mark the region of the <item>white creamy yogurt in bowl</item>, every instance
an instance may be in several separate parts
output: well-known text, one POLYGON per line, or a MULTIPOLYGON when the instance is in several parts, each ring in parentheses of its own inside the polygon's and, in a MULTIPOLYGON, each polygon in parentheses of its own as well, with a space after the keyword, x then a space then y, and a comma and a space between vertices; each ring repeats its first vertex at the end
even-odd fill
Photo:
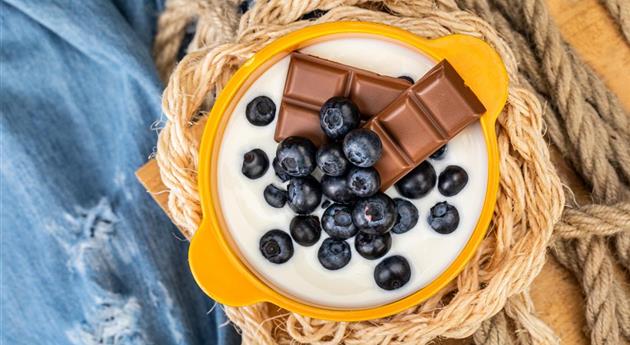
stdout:
MULTIPOLYGON (((318 243, 307 248, 294 243, 294 255, 284 264, 274 264, 265 259, 259 249, 259 240, 268 230, 279 229, 289 233, 289 225, 295 214, 288 206, 280 209, 271 207, 263 197, 263 190, 271 183, 286 189, 286 183, 281 183, 271 166, 263 177, 253 180, 241 174, 244 153, 257 148, 263 150, 271 162, 275 156, 277 144, 274 139, 276 119, 267 126, 260 127, 250 124, 244 113, 248 103, 257 96, 268 96, 279 109, 290 59, 288 55, 267 68, 235 102, 232 112, 223 115, 229 117, 220 145, 217 167, 217 186, 221 209, 233 244, 249 268, 268 284, 286 295, 309 304, 332 309, 351 309, 370 308, 394 302, 421 289, 442 274, 462 251, 476 227, 486 196, 488 172, 488 151, 480 123, 469 126, 449 142, 447 152, 442 160, 429 160, 438 175, 449 165, 461 166, 468 174, 468 183, 462 191, 451 197, 445 197, 435 188, 421 199, 409 200, 419 209, 419 220, 415 227, 403 234, 392 234, 392 247, 385 256, 400 255, 407 259, 411 268, 411 280, 401 288, 389 291, 379 288, 373 278, 374 268, 382 259, 368 260, 360 256, 354 248, 354 238, 347 240, 352 250, 352 258, 345 267, 333 271, 325 269, 318 260, 317 253, 322 241, 329 236, 323 231, 318 243), (447 235, 438 234, 428 225, 427 218, 430 208, 443 200, 457 208, 460 218, 458 229, 447 235)), ((340 37, 301 48, 301 52, 392 77, 405 75, 417 80, 437 63, 417 50, 379 38, 359 37, 340 37)), ((392 186, 385 192, 392 198, 400 196, 392 186)), ((321 216, 324 208, 318 207, 314 215, 321 216)))

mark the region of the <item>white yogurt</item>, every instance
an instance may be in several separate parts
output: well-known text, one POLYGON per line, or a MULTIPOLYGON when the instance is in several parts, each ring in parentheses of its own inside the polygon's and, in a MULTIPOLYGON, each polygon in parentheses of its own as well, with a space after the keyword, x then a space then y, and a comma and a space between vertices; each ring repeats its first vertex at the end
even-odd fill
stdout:
MULTIPOLYGON (((322 267, 317 258, 317 250, 327 235, 323 230, 320 241, 309 248, 294 243, 294 256, 285 264, 274 264, 267 261, 259 251, 259 240, 264 233, 274 228, 289 232, 289 223, 295 215, 288 206, 278 209, 268 206, 263 197, 263 189, 270 183, 287 188, 275 175, 271 166, 264 176, 256 180, 247 179, 240 171, 244 153, 255 148, 265 150, 271 162, 275 154, 277 144, 274 140, 275 121, 264 127, 255 127, 247 121, 244 111, 248 102, 260 95, 269 96, 279 107, 290 57, 286 57, 272 66, 258 78, 244 94, 230 116, 221 145, 218 164, 218 186, 221 205, 230 233, 248 265, 278 290, 299 300, 324 307, 346 309, 374 307, 392 302, 409 295, 427 285, 436 278, 453 262, 467 242, 477 223, 485 196, 487 179, 487 151, 480 124, 470 126, 448 143, 448 151, 443 160, 431 162, 438 175, 447 165, 459 165, 467 171, 470 181, 460 193, 452 197, 443 197, 435 187, 426 197, 412 201, 420 213, 418 224, 408 232, 400 235, 392 234, 392 247, 385 257, 393 255, 402 255, 408 260, 412 270, 411 279, 406 285, 396 291, 387 291, 379 288, 373 278, 373 271, 379 260, 366 260, 354 250, 354 239, 348 240, 352 251, 352 259, 348 265, 336 271, 330 271, 322 267), (450 235, 440 235, 430 228, 426 220, 430 207, 445 199, 459 210, 460 220, 458 228, 450 235)), ((405 74, 417 80, 436 63, 422 53, 407 47, 375 38, 341 38, 312 45, 301 50, 302 52, 394 77, 405 74)), ((385 192, 392 197, 399 197, 394 187, 385 192)), ((320 207, 316 212, 319 217, 323 211, 320 207)))

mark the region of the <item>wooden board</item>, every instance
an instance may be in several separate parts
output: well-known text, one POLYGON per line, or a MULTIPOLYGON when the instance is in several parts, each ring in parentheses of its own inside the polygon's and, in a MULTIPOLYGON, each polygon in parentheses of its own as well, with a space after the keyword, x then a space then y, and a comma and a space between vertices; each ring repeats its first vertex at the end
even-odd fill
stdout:
MULTIPOLYGON (((573 47, 579 56, 591 66, 601 77, 611 90, 617 94, 625 108, 630 111, 630 46, 621 36, 616 26, 605 9, 597 0, 547 0, 550 12, 559 26, 564 37, 573 47)), ((532 285, 531 291, 538 313, 557 333, 565 344, 585 345, 590 343, 584 333, 585 328, 583 298, 580 289, 572 275, 550 257, 542 272, 532 285)), ((161 181, 157 164, 152 160, 139 169, 136 174, 139 180, 162 208, 166 210, 168 191, 161 181)), ((553 159, 560 174, 576 195, 577 200, 584 203, 588 201, 589 196, 581 181, 554 149, 553 159)), ((470 339, 455 341, 444 341, 439 344, 463 345, 471 343, 470 339)), ((199 132, 202 126, 198 126, 199 132)))

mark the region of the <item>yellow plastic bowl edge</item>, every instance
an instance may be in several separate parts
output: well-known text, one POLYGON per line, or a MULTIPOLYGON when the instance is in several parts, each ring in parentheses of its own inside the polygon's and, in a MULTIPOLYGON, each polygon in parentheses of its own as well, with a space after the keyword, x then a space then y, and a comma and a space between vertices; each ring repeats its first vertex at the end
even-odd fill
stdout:
POLYGON ((453 35, 431 40, 424 39, 404 30, 385 25, 365 22, 336 22, 315 25, 299 30, 277 39, 248 60, 235 74, 217 99, 207 121, 201 143, 198 181, 203 213, 203 222, 193 238, 189 251, 189 261, 194 278, 205 293, 220 303, 233 306, 242 306, 267 301, 286 309, 306 316, 337 321, 355 321, 385 317, 402 311, 423 301, 441 289, 459 273, 470 259, 485 235, 493 213, 499 184, 498 154, 494 124, 507 99, 508 77, 503 63, 497 53, 483 41, 469 36, 453 35), (286 54, 331 36, 336 37, 343 35, 374 35, 400 42, 417 49, 438 61, 445 58, 454 66, 486 107, 488 111, 480 119, 488 152, 488 177, 487 190, 482 211, 473 234, 462 251, 449 267, 435 280, 415 293, 394 302, 373 308, 344 310, 328 309, 303 303, 277 292, 260 280, 241 260, 222 229, 217 212, 220 207, 218 196, 211 184, 216 183, 216 174, 212 175, 219 145, 214 146, 222 117, 249 76, 262 66, 282 54, 286 54))

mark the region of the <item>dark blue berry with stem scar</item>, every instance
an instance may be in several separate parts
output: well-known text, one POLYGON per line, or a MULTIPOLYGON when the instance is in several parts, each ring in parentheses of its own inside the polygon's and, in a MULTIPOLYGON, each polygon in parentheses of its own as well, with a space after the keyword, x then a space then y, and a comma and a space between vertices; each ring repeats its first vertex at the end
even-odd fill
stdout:
POLYGON ((266 186, 263 193, 264 198, 269 205, 276 208, 282 208, 286 204, 287 198, 287 192, 279 188, 272 184, 266 186))
POLYGON ((322 191, 324 195, 334 202, 339 203, 343 203, 345 204, 350 203, 356 199, 356 196, 349 189, 347 184, 347 180, 345 176, 336 177, 324 175, 321 180, 322 191))
POLYGON ((376 267, 374 273, 374 278, 377 285, 384 290, 396 290, 408 283, 411 277, 411 269, 407 260, 403 256, 395 255, 383 259, 376 267))
POLYGON ((322 216, 322 227, 327 234, 332 237, 342 239, 347 239, 357 235, 358 230, 353 222, 352 215, 352 210, 348 205, 333 204, 325 210, 322 216))
POLYGON ((273 159, 272 166, 277 177, 283 182, 284 182, 288 181, 291 177, 290 175, 286 173, 282 167, 281 167, 277 158, 277 157, 273 159))
POLYGON ((376 235, 368 234, 363 232, 359 232, 355 238, 355 248, 358 253, 365 258, 372 260, 377 259, 383 256, 388 252, 391 247, 391 243, 392 239, 390 233, 386 233, 382 235, 376 235))
POLYGON ((445 170, 440 173, 438 180, 438 191, 445 196, 453 196, 457 194, 467 185, 468 179, 468 175, 464 169, 458 166, 446 166, 445 170))
POLYGON ((291 136, 281 141, 277 148, 276 155, 280 167, 289 175, 295 177, 302 177, 310 175, 316 167, 316 147, 309 139, 301 137, 291 136))
POLYGON ((431 164, 427 161, 424 161, 417 167, 412 170, 395 184, 397 191, 404 197, 412 199, 421 198, 430 192, 435 185, 437 178, 435 170, 431 164))
POLYGON ((436 160, 440 160, 444 158, 448 149, 447 146, 448 145, 444 145, 437 150, 437 151, 430 155, 430 158, 436 160))
POLYGON ((360 114, 356 105, 349 99, 342 97, 332 97, 323 104, 320 110, 320 125, 326 136, 334 140, 337 140, 342 138, 352 130, 358 127, 360 122, 360 114))
POLYGON ((351 192, 358 197, 368 197, 374 195, 380 189, 381 183, 379 173, 372 167, 364 168, 354 167, 350 169, 346 178, 348 187, 351 192))
POLYGON ((389 231, 395 223, 396 217, 396 211, 394 201, 383 193, 378 193, 371 197, 362 199, 356 202, 352 212, 352 220, 359 230, 371 234, 383 234, 389 231))
POLYGON ((456 208, 445 201, 438 203, 431 208, 427 220, 430 226, 437 232, 441 234, 449 234, 456 230, 458 226, 459 222, 459 214, 456 208))
POLYGON ((321 234, 321 228, 319 219, 317 216, 309 215, 298 215, 293 218, 290 224, 290 233, 294 241, 299 244, 303 246, 311 246, 318 242, 320 238, 321 234))
POLYGON ((269 161, 265 152, 260 149, 254 149, 244 154, 243 159, 242 167, 241 172, 247 177, 251 179, 256 179, 264 175, 268 169, 269 165, 269 161))
POLYGON ((381 156, 382 152, 382 144, 380 139, 377 134, 368 129, 355 129, 349 133, 344 139, 343 144, 344 153, 347 159, 353 164, 360 167, 369 167, 375 164, 381 156))
POLYGON ((275 229, 269 231, 262 236, 259 243, 259 248, 263 256, 269 261, 276 264, 280 264, 286 262, 292 257, 294 250, 291 238, 286 232, 275 229))
POLYGON ((288 196, 287 200, 290 208, 295 212, 299 214, 308 214, 314 211, 320 204, 322 196, 322 192, 320 184, 313 176, 308 176, 303 178, 292 178, 288 185, 288 196))
POLYGON ((414 84, 415 83, 413 79, 413 78, 410 77, 405 75, 401 75, 403 76, 399 76, 398 78, 406 81, 410 83, 410 84, 414 84))
POLYGON ((322 243, 318 251, 318 259, 324 268, 331 270, 337 270, 342 268, 348 264, 351 258, 351 250, 349 244, 344 240, 332 238, 327 238, 322 243))
POLYGON ((344 174, 350 165, 343 152, 341 145, 337 143, 330 144, 325 144, 319 148, 316 159, 317 161, 317 165, 324 174, 331 176, 339 176, 344 174))
POLYGON ((248 103, 246 107, 246 117, 250 123, 256 126, 265 126, 272 122, 275 118, 276 106, 274 102, 270 98, 266 96, 258 96, 248 103))
POLYGON ((394 201, 396 209, 397 216, 396 217, 396 221, 391 231, 397 234, 401 234, 406 232, 413 228, 417 224, 419 217, 419 212, 415 205, 409 201, 404 199, 399 198, 395 198, 394 201))

